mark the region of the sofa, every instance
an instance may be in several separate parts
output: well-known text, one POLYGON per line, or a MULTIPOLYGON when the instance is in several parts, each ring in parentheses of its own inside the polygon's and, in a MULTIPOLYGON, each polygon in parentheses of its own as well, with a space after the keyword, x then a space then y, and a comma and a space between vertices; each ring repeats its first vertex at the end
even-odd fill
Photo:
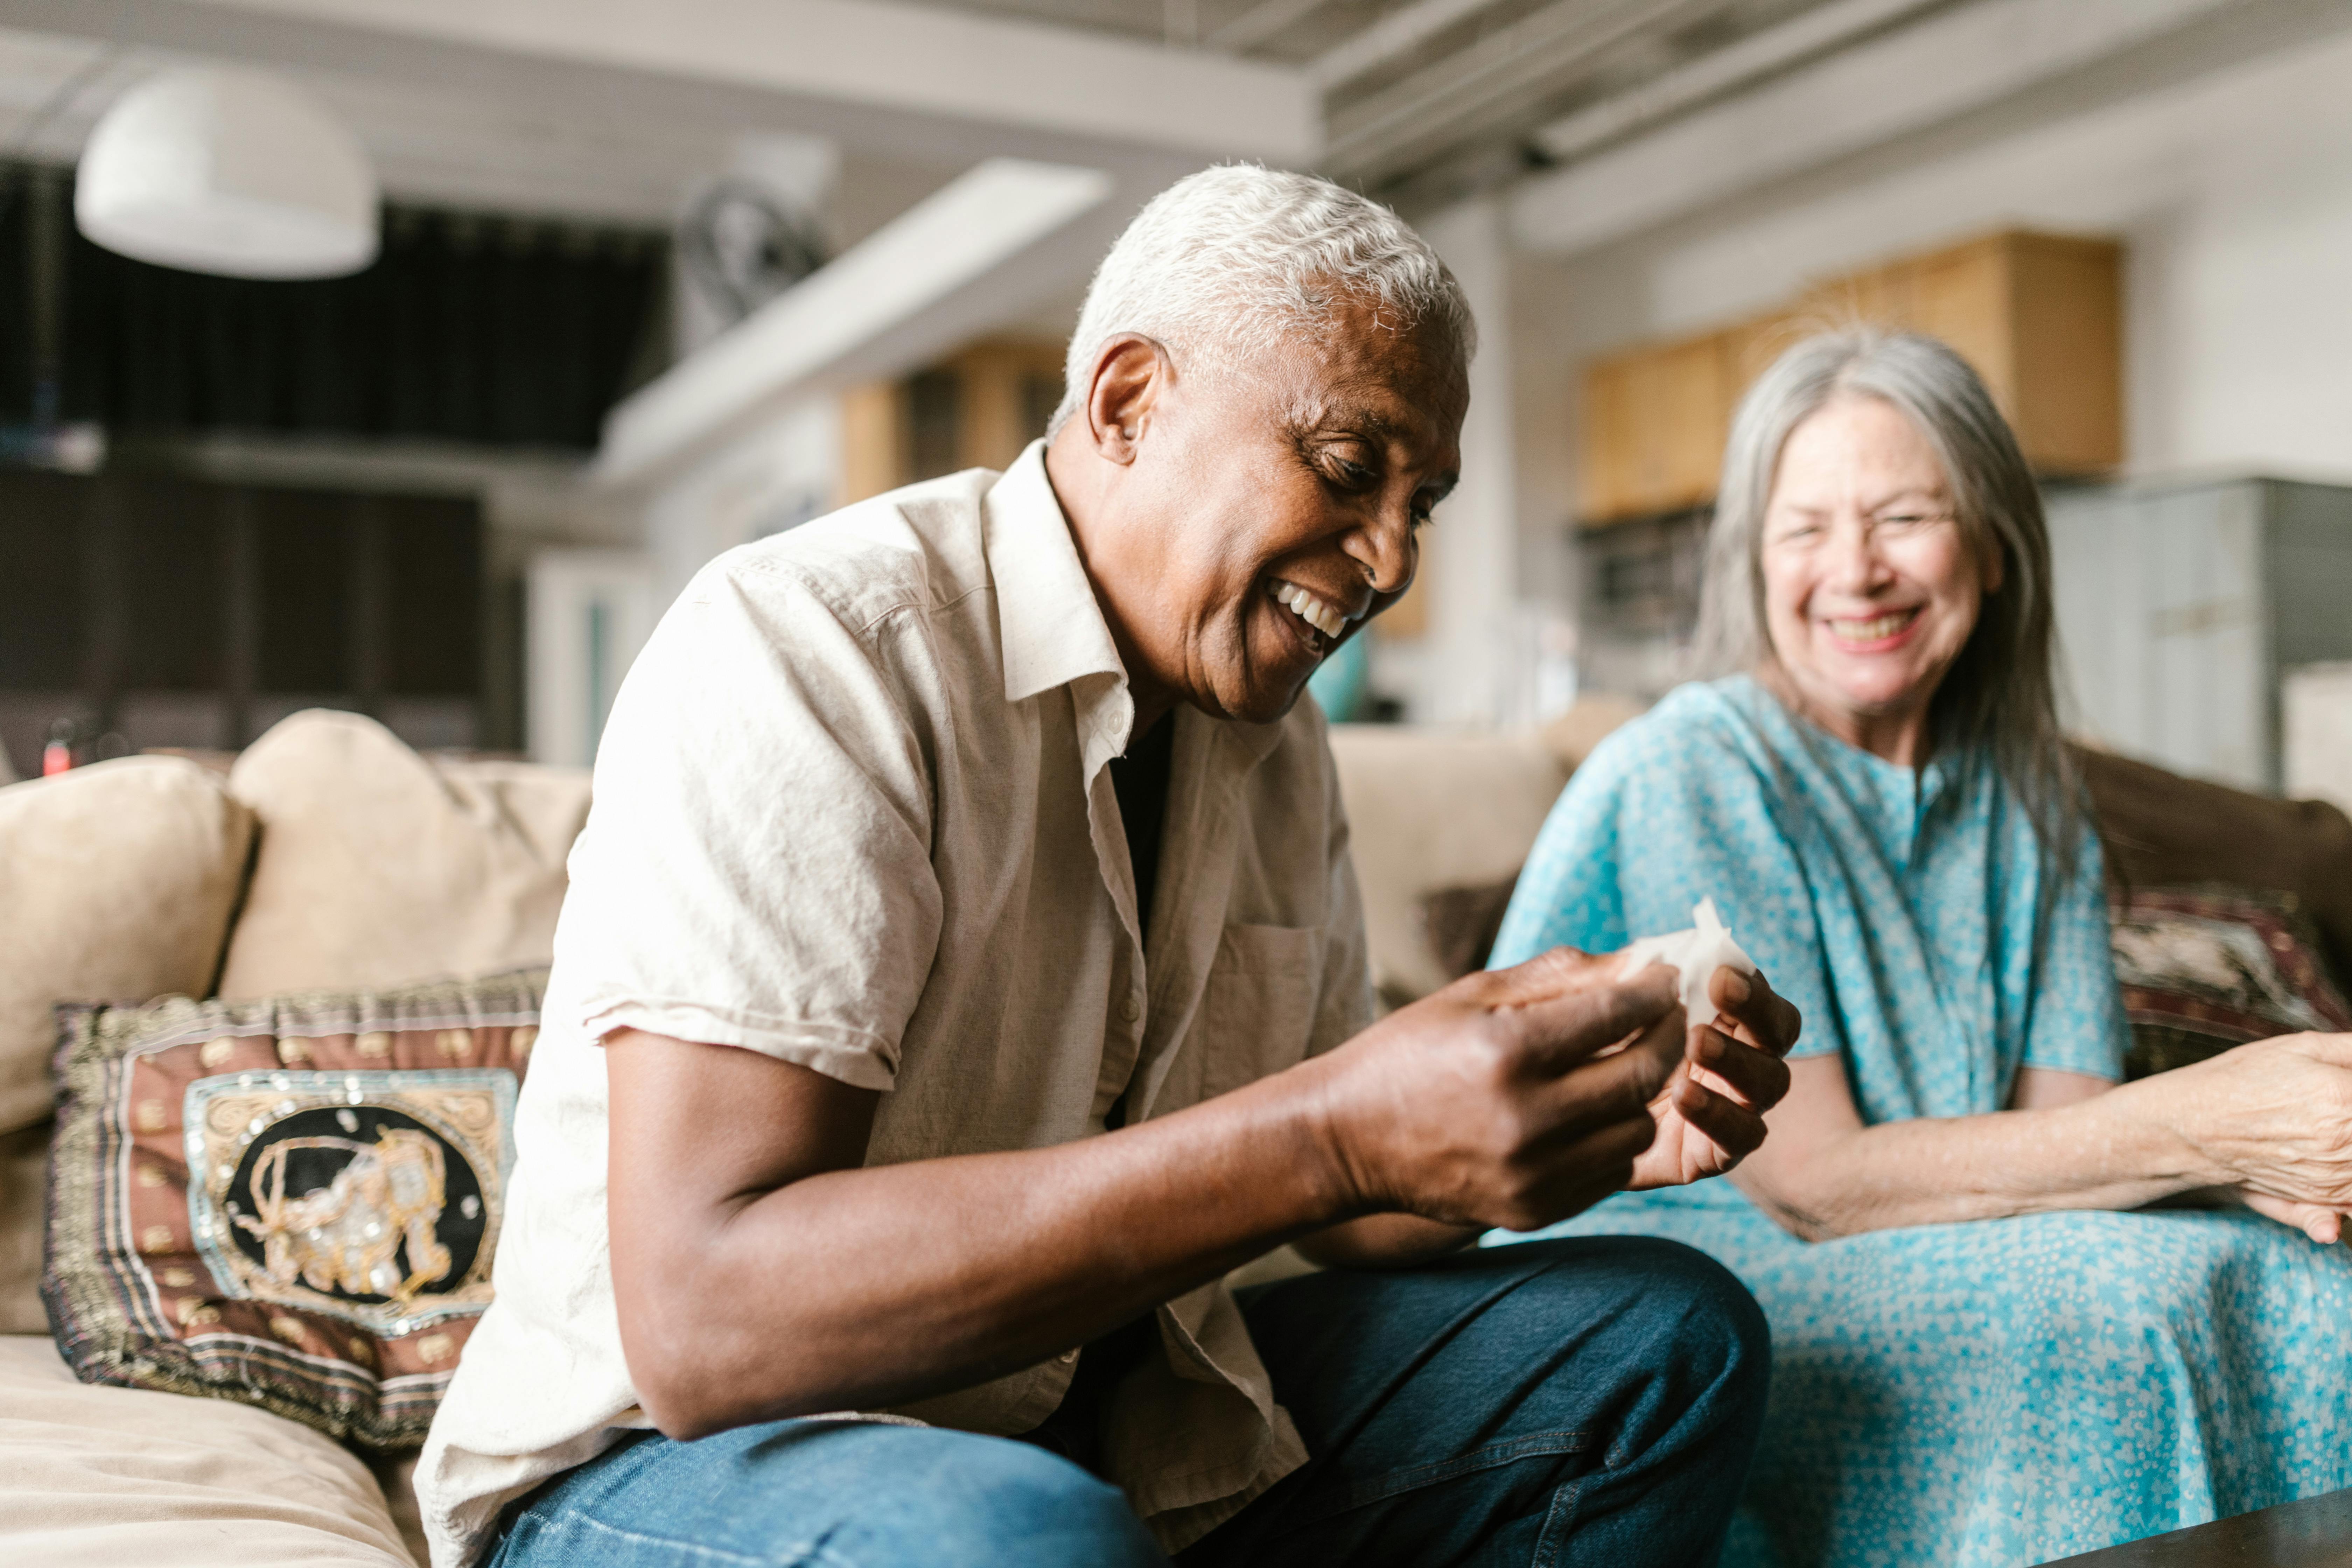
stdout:
MULTIPOLYGON (((223 769, 178 756, 136 756, 0 788, 0 1562, 58 1565, 410 1564, 425 1560, 404 1458, 362 1455, 306 1425, 239 1400, 83 1384, 58 1353, 39 1293, 56 1003, 171 994, 234 999, 396 985, 423 977, 488 973, 545 962, 564 887, 564 857, 589 804, 585 772, 419 755, 365 717, 318 710, 290 717, 223 769)), ((1540 733, 1478 735, 1343 725, 1332 736, 1354 834, 1376 984, 1391 1005, 1432 990, 1477 961, 1501 900, 1559 791, 1592 744, 1634 709, 1590 701, 1540 733)), ((2338 971, 2352 948, 2352 824, 2331 806, 2257 800, 2109 758, 2086 759, 2118 870, 2152 885, 2252 879, 2307 915, 2338 971)), ((1277 1256, 1253 1266, 1258 1278, 1300 1267, 1277 1256)))
POLYGON ((244 1402, 79 1383, 58 1351, 39 1294, 54 1002, 142 998, 165 994, 249 999, 298 991, 363 990, 433 975, 489 973, 545 961, 564 886, 564 858, 588 808, 586 771, 422 757, 365 717, 316 710, 285 720, 222 771, 178 756, 133 756, 0 788, 0 1562, 114 1568, 125 1563, 406 1565, 425 1561, 405 1460, 364 1457, 309 1426, 244 1402))

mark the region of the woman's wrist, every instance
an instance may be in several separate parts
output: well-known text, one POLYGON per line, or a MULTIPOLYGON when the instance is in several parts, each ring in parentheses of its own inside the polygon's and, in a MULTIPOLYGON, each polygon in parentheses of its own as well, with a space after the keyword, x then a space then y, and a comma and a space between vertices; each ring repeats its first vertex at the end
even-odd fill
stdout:
POLYGON ((2083 1111, 2108 1124, 2113 1147, 2123 1159, 2117 1175, 2164 1183, 2171 1192, 2233 1185, 2241 1175, 2214 1154, 2193 1080, 2184 1074, 2166 1074, 2130 1081, 2082 1105, 2083 1111))

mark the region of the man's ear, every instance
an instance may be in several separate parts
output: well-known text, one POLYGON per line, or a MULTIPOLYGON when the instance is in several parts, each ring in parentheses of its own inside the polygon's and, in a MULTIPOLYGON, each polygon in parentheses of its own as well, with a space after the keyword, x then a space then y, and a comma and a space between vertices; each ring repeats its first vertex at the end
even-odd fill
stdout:
POLYGON ((1173 367, 1163 347, 1150 338, 1129 332, 1112 338, 1098 355, 1084 413, 1089 437, 1098 456, 1123 466, 1133 462, 1157 405, 1173 378, 1173 367))

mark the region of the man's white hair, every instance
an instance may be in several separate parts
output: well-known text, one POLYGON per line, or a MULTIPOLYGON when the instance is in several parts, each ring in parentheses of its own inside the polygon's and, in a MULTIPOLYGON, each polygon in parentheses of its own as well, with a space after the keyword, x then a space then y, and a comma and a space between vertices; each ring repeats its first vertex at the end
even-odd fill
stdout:
POLYGON ((1047 430, 1055 434, 1087 398, 1097 359, 1111 338, 1129 331, 1159 342, 1181 365, 1197 355, 1234 363, 1324 328, 1343 300, 1371 302, 1382 325, 1402 333, 1429 322, 1450 335, 1466 362, 1475 349, 1475 325, 1460 285, 1427 243, 1389 208, 1324 179, 1244 163, 1208 168, 1175 183, 1150 202, 1109 249, 1092 280, 1067 351, 1063 397, 1047 430))

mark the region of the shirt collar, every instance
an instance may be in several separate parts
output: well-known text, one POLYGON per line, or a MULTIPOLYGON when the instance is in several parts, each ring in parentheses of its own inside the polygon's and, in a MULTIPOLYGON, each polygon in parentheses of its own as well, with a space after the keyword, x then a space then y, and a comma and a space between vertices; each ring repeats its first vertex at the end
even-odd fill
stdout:
POLYGON ((1047 479, 1042 440, 1032 443, 983 496, 983 541, 997 604, 1006 699, 1015 703, 1088 676, 1110 676, 1123 695, 1127 676, 1069 531, 1068 523, 1047 479))
MULTIPOLYGON (((1045 468, 1045 441, 1033 441, 983 497, 983 542, 996 597, 1006 699, 1016 703, 1059 686, 1072 685, 1088 778, 1108 758, 1124 752, 1135 716, 1127 675, 1045 468)), ((1244 767, 1262 760, 1279 742, 1283 724, 1220 723, 1196 711, 1180 714, 1181 722, 1215 724, 1219 746, 1231 746, 1244 767)))

